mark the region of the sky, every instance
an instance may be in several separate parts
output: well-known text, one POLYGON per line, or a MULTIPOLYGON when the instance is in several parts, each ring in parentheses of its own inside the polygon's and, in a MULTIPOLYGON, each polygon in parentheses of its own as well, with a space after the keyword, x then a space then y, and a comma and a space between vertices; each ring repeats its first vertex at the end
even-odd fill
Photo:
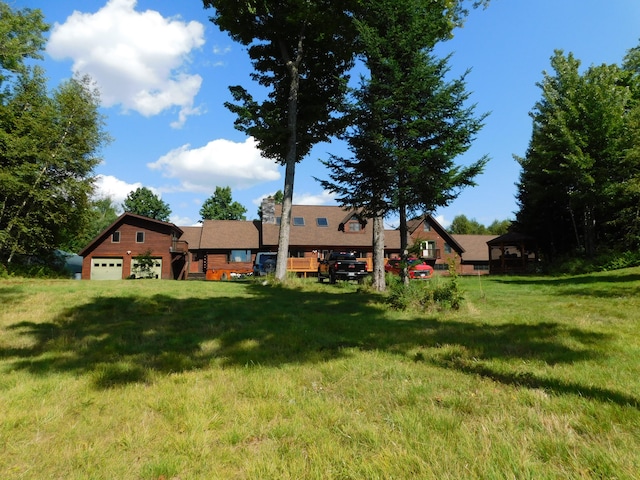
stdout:
MULTIPOLYGON (((99 153, 103 160, 96 169, 98 196, 109 196, 120 206, 129 192, 143 186, 157 193, 172 209, 171 221, 181 227, 199 222, 201 204, 219 187, 231 186, 233 199, 246 206, 248 219, 255 219, 262 198, 284 188, 284 168, 262 157, 253 140, 234 128, 234 115, 223 106, 231 97, 227 87, 240 84, 250 91, 256 88, 250 77, 252 68, 245 48, 234 42, 209 21, 212 11, 204 9, 200 0, 5 0, 13 9, 41 9, 50 28, 43 64, 52 89, 75 74, 90 74, 101 91, 101 111, 106 117, 106 131, 114 140, 99 153)), ((466 74, 466 84, 477 114, 490 113, 468 152, 454 160, 459 165, 469 164, 488 154, 490 160, 483 173, 476 178, 477 186, 464 189, 454 201, 433 213, 445 228, 459 214, 488 226, 495 220, 514 219, 517 206, 515 197, 520 168, 513 155, 524 156, 530 139, 532 125, 529 113, 542 95, 538 86, 544 71, 550 71, 550 59, 555 50, 571 51, 584 67, 603 64, 621 64, 626 52, 640 43, 640 0, 492 0, 487 9, 472 10, 463 27, 454 31, 454 38, 438 46, 439 55, 450 55, 451 78, 466 74)), ((337 205, 331 194, 323 190, 314 178, 328 178, 328 173, 319 161, 331 155, 350 156, 343 142, 335 141, 318 145, 297 165, 294 189, 294 204, 337 205)), ((388 218, 386 227, 397 228, 397 220, 388 218)))

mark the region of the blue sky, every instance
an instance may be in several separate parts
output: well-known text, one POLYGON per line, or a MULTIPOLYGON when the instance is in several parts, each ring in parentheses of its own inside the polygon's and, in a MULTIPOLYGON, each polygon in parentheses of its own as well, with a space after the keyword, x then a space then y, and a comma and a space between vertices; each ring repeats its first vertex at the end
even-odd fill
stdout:
MULTIPOLYGON (((115 139, 102 153, 103 161, 96 170, 99 192, 121 203, 128 193, 141 185, 153 189, 172 209, 171 221, 181 226, 197 223, 202 202, 213 194, 216 186, 231 186, 234 199, 246 206, 248 219, 256 218, 260 199, 283 188, 283 168, 261 157, 251 139, 233 128, 234 117, 222 104, 230 98, 228 86, 238 84, 252 90, 251 67, 245 50, 218 30, 208 19, 211 11, 203 9, 201 0, 8 0, 13 8, 41 9, 52 28, 43 65, 53 87, 76 72, 90 74, 99 84, 108 133, 115 139)), ((640 37, 640 0, 493 0, 486 10, 473 10, 463 28, 456 30, 454 39, 439 46, 438 52, 451 54, 451 74, 458 75, 470 68, 466 83, 478 113, 491 112, 470 150, 455 162, 467 164, 486 154, 492 157, 483 174, 476 179, 478 186, 464 190, 449 206, 434 213, 443 225, 447 226, 456 215, 463 214, 486 225, 497 219, 513 218, 517 207, 514 196, 520 168, 512 155, 524 155, 531 135, 530 111, 540 96, 539 83, 555 48, 574 53, 584 67, 605 63, 620 64, 627 50, 638 45, 640 37)), ((330 154, 347 155, 344 145, 335 142, 316 146, 297 167, 294 194, 294 204, 335 204, 331 196, 322 190, 313 177, 327 178, 320 161, 330 154)), ((388 227, 398 226, 392 218, 387 223, 388 227)))

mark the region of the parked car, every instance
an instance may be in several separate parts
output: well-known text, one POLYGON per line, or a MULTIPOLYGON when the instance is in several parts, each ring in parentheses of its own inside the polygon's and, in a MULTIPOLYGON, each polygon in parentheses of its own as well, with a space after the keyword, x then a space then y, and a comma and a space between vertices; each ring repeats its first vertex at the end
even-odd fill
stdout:
MULTIPOLYGON (((423 260, 416 258, 407 258, 407 274, 410 279, 431 279, 435 270, 423 260)), ((385 266, 385 271, 393 274, 400 275, 402 269, 401 258, 389 259, 385 266)))
POLYGON ((263 276, 274 273, 276 264, 277 254, 276 252, 258 252, 256 255, 253 266, 253 276, 263 276))
POLYGON ((324 279, 329 279, 330 283, 334 284, 338 280, 356 280, 361 283, 369 274, 367 270, 367 262, 358 260, 354 254, 345 252, 331 252, 319 263, 318 270, 318 280, 321 284, 324 279))

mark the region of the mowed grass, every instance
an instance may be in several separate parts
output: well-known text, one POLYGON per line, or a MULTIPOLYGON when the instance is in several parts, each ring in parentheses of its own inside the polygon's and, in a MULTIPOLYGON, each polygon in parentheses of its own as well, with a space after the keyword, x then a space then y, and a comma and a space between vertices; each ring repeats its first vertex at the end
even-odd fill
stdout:
POLYGON ((594 275, 570 277, 475 277, 459 279, 466 299, 460 312, 401 313, 388 310, 379 296, 351 284, 325 285, 299 280, 287 288, 250 283, 147 281, 94 282, 6 279, 0 281, 0 478, 5 479, 483 479, 640 479, 640 268, 594 275))

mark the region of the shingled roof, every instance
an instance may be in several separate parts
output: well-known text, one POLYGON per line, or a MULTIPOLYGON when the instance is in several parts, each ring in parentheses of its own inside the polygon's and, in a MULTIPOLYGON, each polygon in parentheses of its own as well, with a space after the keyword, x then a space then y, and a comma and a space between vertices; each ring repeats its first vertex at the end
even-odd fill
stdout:
POLYGON ((256 249, 260 248, 259 235, 259 222, 226 220, 203 220, 202 231, 199 248, 204 249, 256 249))
POLYGON ((479 261, 483 261, 485 262, 489 260, 488 245, 486 243, 498 237, 495 235, 452 235, 455 240, 464 248, 464 252, 462 254, 462 260, 468 262, 479 261))
MULTIPOLYGON (((368 222, 364 232, 349 232, 339 231, 339 225, 348 221, 356 212, 352 210, 347 210, 334 206, 292 205, 292 218, 303 218, 303 224, 297 225, 293 221, 291 226, 289 244, 292 245, 309 246, 362 247, 370 247, 372 243, 372 223, 368 222), (326 227, 323 220, 319 223, 318 219, 326 219, 326 227)), ((270 247, 278 245, 279 225, 263 223, 262 227, 263 231, 263 245, 270 247)), ((282 209, 280 205, 276 205, 275 215, 279 218, 282 209)))
POLYGON ((200 241, 202 233, 202 226, 184 226, 180 228, 183 230, 183 233, 179 240, 185 241, 188 243, 189 249, 200 249, 200 241))

